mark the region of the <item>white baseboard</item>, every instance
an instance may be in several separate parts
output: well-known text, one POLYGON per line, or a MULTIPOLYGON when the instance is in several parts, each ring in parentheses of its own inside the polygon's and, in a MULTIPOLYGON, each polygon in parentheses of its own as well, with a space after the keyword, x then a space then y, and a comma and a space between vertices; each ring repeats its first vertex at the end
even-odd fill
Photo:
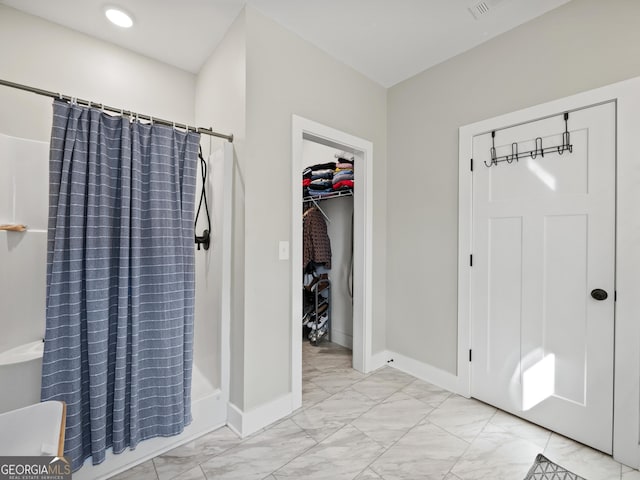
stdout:
POLYGON ((331 332, 331 342, 342 346, 351 350, 352 350, 353 346, 353 336, 341 331, 333 330, 331 332))
POLYGON ((230 429, 243 438, 248 436, 267 426, 284 417, 292 412, 292 394, 288 393, 268 403, 245 412, 229 402, 228 409, 227 424, 230 429))
POLYGON ((394 352, 387 351, 388 360, 393 360, 385 363, 391 367, 396 368, 417 378, 452 392, 458 392, 459 388, 459 380, 457 376, 453 374, 427 364, 394 352))
POLYGON ((384 350, 373 354, 372 353, 369 368, 369 372, 374 371, 388 364, 388 360, 390 359, 392 354, 388 350, 384 350))
POLYGON ((235 433, 242 438, 242 424, 243 414, 241 410, 233 404, 229 402, 227 406, 227 426, 235 433))

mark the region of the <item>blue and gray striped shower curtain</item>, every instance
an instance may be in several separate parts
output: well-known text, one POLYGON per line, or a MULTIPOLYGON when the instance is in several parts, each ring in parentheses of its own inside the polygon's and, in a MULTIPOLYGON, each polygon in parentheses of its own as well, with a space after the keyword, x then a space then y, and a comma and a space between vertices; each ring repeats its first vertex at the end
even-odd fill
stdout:
POLYGON ((178 435, 191 420, 190 402, 195 284, 194 271, 194 213, 198 134, 181 132, 163 125, 147 125, 108 115, 97 110, 55 100, 51 142, 46 331, 42 378, 42 400, 64 400, 67 404, 65 455, 69 456, 76 471, 89 456, 96 465, 104 460, 106 448, 118 453, 150 437, 178 435))

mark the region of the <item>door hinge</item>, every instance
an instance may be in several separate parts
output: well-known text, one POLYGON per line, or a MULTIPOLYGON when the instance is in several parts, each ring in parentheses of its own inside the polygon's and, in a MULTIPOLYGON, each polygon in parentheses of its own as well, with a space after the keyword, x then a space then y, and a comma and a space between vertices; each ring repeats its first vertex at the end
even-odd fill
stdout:
POLYGON ((617 292, 618 291, 614 290, 614 302, 618 301, 617 300, 617 292))
POLYGON ((473 265, 473 256, 474 255, 470 254, 470 267, 474 266, 473 265))
POLYGON ((472 360, 472 351, 473 350, 469 349, 469 362, 473 361, 472 360))
POLYGON ((473 160, 471 157, 470 162, 470 169, 473 173, 473 160))

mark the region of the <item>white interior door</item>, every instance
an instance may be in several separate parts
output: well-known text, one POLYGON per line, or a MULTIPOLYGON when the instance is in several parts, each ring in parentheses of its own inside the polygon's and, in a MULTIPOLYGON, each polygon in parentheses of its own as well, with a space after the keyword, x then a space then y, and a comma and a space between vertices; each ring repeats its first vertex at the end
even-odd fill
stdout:
MULTIPOLYGON (((570 113, 569 124, 573 153, 551 153, 486 167, 484 161, 490 163, 491 133, 473 137, 473 265, 471 271, 471 329, 472 341, 471 386, 472 396, 605 452, 612 453, 615 217, 615 103, 609 103, 570 113), (608 298, 599 301, 591 295, 594 288, 608 292, 608 298)), ((536 137, 542 137, 543 146, 561 145, 565 123, 560 115, 496 132, 495 143, 498 156, 510 154, 515 141, 521 152, 535 149, 536 137)))

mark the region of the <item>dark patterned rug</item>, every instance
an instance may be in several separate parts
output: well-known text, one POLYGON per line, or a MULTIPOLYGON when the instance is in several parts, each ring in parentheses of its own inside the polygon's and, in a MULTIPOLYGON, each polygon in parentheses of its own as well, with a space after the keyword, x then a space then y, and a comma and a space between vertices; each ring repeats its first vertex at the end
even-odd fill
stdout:
POLYGON ((587 480, 552 462, 541 454, 538 454, 534 462, 527 475, 523 480, 587 480))

